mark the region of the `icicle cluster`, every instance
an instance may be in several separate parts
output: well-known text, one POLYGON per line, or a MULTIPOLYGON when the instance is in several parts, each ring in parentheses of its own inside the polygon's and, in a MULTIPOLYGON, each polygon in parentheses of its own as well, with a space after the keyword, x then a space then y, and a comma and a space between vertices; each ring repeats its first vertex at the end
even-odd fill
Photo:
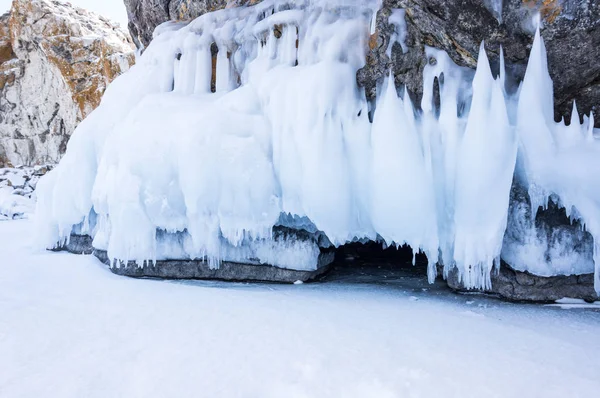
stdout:
MULTIPOLYGON (((543 40, 536 35, 525 80, 516 96, 505 93, 503 64, 499 76, 494 78, 482 43, 476 74, 455 66, 446 54, 431 48, 426 51, 439 62, 425 67, 422 111, 416 111, 407 93, 399 96, 390 78, 380 92, 371 124, 365 94, 356 84, 356 71, 363 66, 378 1, 351 6, 340 2, 263 2, 256 6, 211 12, 186 25, 168 23, 158 28, 153 41, 134 68, 111 85, 100 106, 77 130, 60 165, 39 184, 38 241, 51 248, 68 240, 74 228, 94 236, 94 244, 115 259, 142 261, 165 258, 207 258, 214 267, 222 260, 263 262, 289 268, 315 269, 319 248, 313 243, 271 238, 274 225, 322 232, 334 246, 357 240, 382 240, 389 245, 407 245, 428 254, 430 281, 436 277, 436 263, 443 262, 446 272, 456 266, 466 287, 489 288, 490 274, 501 253, 517 152, 522 157, 534 210, 552 193, 559 195, 564 205, 585 223, 596 239, 596 275, 600 275, 600 189, 595 183, 600 166, 600 142, 593 135, 593 120, 586 118, 581 125, 576 115, 569 126, 553 122, 552 83, 548 74, 543 40), (433 107, 434 78, 440 82, 440 109, 433 107)), ((397 40, 404 40, 403 12, 393 13, 397 40)))

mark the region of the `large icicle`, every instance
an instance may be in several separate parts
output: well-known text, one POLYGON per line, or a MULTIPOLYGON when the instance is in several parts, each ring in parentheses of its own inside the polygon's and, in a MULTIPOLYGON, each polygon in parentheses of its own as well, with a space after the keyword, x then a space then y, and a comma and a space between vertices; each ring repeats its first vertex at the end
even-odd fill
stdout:
POLYGON ((480 48, 477 70, 473 82, 473 98, 464 136, 459 148, 455 192, 455 223, 456 229, 454 258, 464 285, 468 288, 491 288, 490 275, 494 262, 498 262, 507 221, 509 194, 516 161, 517 145, 515 134, 509 124, 501 79, 494 80, 486 54, 483 42, 480 48))
POLYGON ((387 86, 378 104, 373 123, 371 143, 373 154, 373 169, 371 193, 372 197, 371 212, 374 228, 386 241, 388 245, 394 243, 398 245, 408 244, 415 250, 421 249, 427 254, 431 264, 437 262, 437 252, 439 244, 437 234, 437 225, 433 181, 427 169, 424 146, 415 122, 413 106, 408 96, 403 100, 398 97, 392 76, 387 80, 387 86))

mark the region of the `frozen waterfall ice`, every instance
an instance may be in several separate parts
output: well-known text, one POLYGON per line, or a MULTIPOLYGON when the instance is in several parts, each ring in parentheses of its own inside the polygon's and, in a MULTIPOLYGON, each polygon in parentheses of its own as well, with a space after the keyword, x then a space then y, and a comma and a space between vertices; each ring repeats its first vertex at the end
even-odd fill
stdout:
MULTIPOLYGON (((356 72, 364 65, 377 2, 285 2, 266 0, 257 5, 211 12, 186 25, 167 23, 156 29, 154 40, 133 68, 110 85, 99 108, 78 127, 59 166, 39 183, 36 233, 39 244, 50 249, 66 242, 73 231, 92 235, 95 247, 106 250, 110 259, 143 262, 166 258, 205 259, 215 268, 224 260, 243 262, 251 258, 280 267, 310 270, 317 266, 318 243, 271 237, 274 225, 323 233, 328 244, 339 245, 358 240, 380 240, 388 245, 407 245, 428 255, 430 282, 437 276, 436 263, 444 263, 445 275, 454 266, 468 288, 489 288, 491 271, 499 264, 507 221, 511 186, 514 174, 527 184, 533 208, 546 205, 549 195, 557 195, 571 217, 580 219, 594 238, 595 286, 600 293, 600 141, 594 134, 592 115, 580 122, 575 115, 568 126, 553 120, 552 83, 549 76, 544 44, 538 30, 535 37, 525 78, 517 95, 505 93, 503 63, 498 77, 493 75, 482 43, 476 73, 455 65, 443 51, 426 49, 439 62, 425 67, 423 102, 416 109, 407 91, 398 92, 391 76, 381 87, 371 122, 365 93, 356 84, 356 72), (435 110, 433 88, 436 76, 439 82, 440 108, 435 110)), ((404 33, 398 12, 394 14, 398 40, 404 33)))

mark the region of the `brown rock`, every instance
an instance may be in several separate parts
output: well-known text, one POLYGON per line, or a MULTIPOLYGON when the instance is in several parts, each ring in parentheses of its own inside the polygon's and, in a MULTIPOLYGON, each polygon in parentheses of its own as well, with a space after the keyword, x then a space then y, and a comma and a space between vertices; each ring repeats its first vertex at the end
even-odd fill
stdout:
POLYGON ((10 13, 0 17, 0 152, 6 160, 16 165, 54 162, 58 161, 66 148, 66 142, 78 123, 97 107, 108 84, 117 76, 129 68, 135 60, 133 43, 129 36, 116 25, 104 18, 64 3, 52 0, 15 0, 10 13))

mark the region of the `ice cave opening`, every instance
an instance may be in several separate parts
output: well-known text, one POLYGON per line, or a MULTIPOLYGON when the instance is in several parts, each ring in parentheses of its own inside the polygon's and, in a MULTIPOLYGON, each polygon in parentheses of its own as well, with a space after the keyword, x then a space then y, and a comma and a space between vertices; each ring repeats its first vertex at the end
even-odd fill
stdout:
POLYGON ((369 241, 364 243, 356 242, 347 244, 334 249, 335 256, 329 271, 317 280, 324 283, 341 281, 349 283, 356 283, 393 284, 398 287, 413 287, 417 284, 423 286, 428 285, 428 260, 425 254, 420 252, 413 256, 413 249, 407 245, 397 247, 393 246, 389 247, 381 242, 369 241))

